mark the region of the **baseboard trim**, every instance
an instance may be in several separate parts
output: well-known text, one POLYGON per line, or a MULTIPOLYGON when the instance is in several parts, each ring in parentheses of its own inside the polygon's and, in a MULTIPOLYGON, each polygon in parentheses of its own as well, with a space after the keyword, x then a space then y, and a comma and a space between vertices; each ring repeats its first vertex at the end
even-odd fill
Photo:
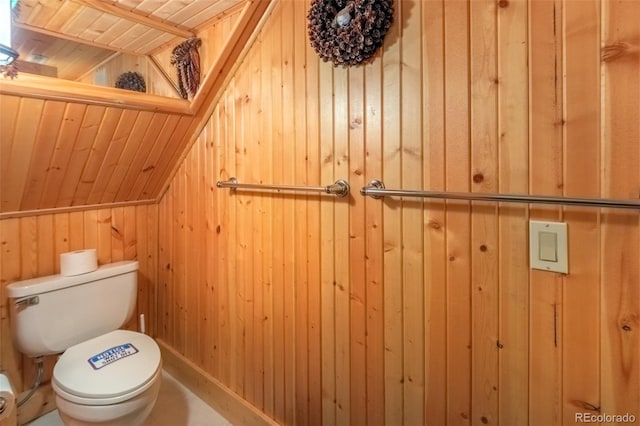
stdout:
POLYGON ((161 350, 163 361, 163 368, 205 402, 235 425, 260 426, 280 426, 277 422, 266 415, 209 374, 177 352, 159 338, 157 342, 161 350))

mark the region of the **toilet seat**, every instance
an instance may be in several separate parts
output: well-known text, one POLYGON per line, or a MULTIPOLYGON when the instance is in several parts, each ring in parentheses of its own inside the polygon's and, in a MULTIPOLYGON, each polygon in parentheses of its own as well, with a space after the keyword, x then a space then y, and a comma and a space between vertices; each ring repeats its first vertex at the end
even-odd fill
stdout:
POLYGON ((148 336, 141 333, 123 330, 117 330, 70 347, 59 359, 54 368, 52 383, 55 392, 61 397, 75 403, 86 405, 109 405, 125 401, 140 394, 153 385, 160 376, 161 360, 160 351, 155 341, 148 336))

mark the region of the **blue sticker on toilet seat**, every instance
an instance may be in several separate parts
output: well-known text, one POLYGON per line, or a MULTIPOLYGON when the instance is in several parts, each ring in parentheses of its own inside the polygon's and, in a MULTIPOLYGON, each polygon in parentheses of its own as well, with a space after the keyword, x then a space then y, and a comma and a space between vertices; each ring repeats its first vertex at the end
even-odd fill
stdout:
POLYGON ((97 370, 123 358, 135 354, 139 352, 131 343, 127 343, 113 347, 91 357, 88 361, 93 368, 97 370))

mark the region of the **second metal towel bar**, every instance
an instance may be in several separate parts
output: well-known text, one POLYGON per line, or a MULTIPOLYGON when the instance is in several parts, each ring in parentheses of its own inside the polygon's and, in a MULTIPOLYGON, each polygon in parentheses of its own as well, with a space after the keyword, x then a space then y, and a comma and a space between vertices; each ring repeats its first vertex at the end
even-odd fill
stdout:
POLYGON ((589 207, 635 209, 640 209, 640 202, 629 200, 601 199, 597 198, 581 198, 546 196, 502 194, 474 193, 435 191, 399 190, 386 189, 382 181, 376 180, 371 180, 369 184, 360 191, 362 195, 374 198, 379 198, 383 196, 402 196, 429 198, 465 200, 476 201, 487 201, 517 203, 536 204, 572 205, 589 207))
POLYGON ((240 184, 234 176, 227 181, 218 181, 216 185, 219 188, 243 189, 256 190, 273 190, 279 192, 283 191, 306 192, 319 192, 334 195, 341 198, 347 196, 349 193, 350 188, 348 183, 344 180, 340 179, 331 185, 318 187, 312 186, 273 185, 255 184, 240 184))

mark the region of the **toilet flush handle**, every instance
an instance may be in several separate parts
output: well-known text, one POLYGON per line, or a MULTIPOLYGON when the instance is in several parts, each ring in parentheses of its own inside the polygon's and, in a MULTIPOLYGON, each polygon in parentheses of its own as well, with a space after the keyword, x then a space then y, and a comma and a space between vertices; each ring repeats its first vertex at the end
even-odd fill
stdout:
POLYGON ((25 307, 39 304, 39 297, 37 296, 33 296, 27 298, 21 299, 15 302, 16 306, 21 307, 25 307))

